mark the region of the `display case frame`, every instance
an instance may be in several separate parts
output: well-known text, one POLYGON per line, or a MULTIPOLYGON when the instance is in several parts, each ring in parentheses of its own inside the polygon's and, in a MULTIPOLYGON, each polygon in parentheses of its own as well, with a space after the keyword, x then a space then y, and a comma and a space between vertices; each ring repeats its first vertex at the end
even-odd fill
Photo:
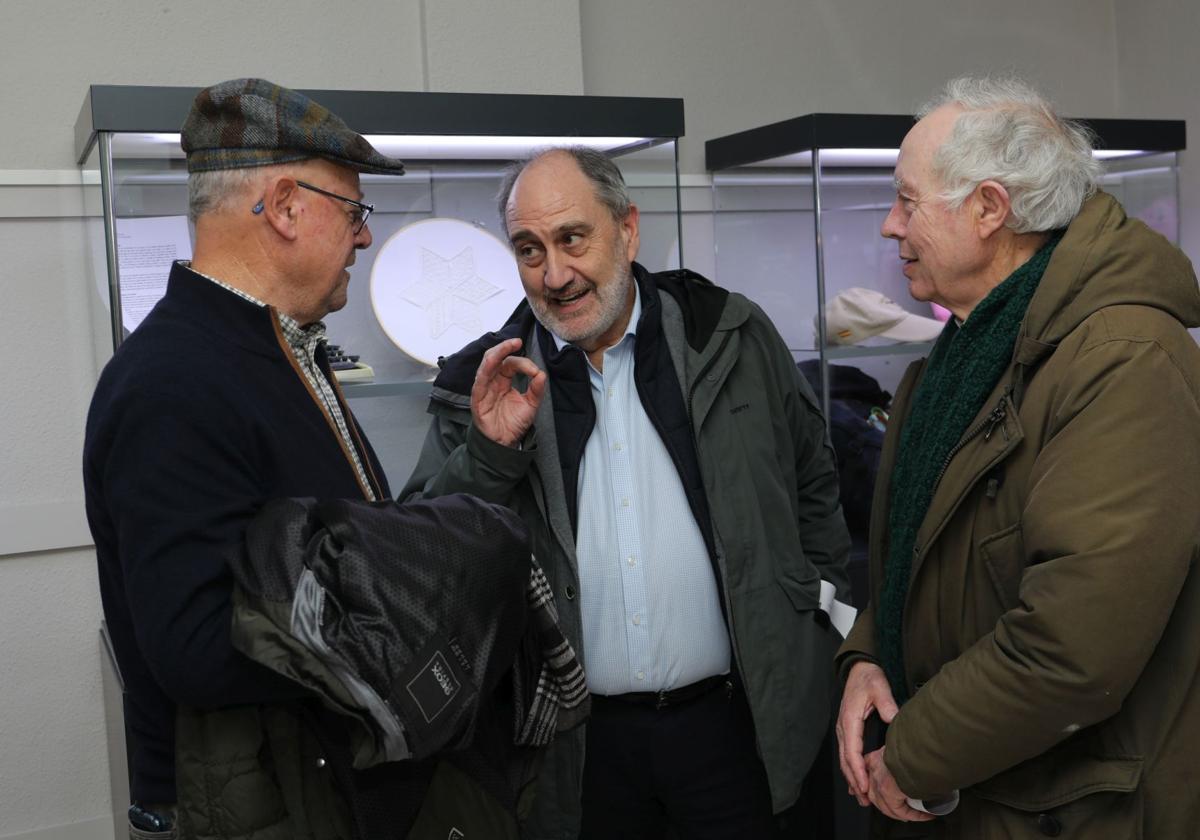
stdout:
MULTIPOLYGON (((915 123, 912 116, 891 114, 813 113, 711 139, 705 143, 706 167, 713 177, 714 245, 718 255, 716 282, 736 290, 738 281, 722 275, 720 253, 722 245, 721 215, 729 210, 722 196, 722 179, 727 173, 761 171, 781 166, 807 180, 812 224, 811 239, 814 261, 808 277, 783 279, 810 283, 816 294, 815 347, 793 347, 793 351, 816 354, 821 372, 820 400, 828 418, 830 406, 828 364, 837 359, 924 355, 931 345, 831 346, 825 319, 829 253, 825 227, 829 172, 875 173, 890 177, 900 143, 915 123)), ((1095 134, 1097 155, 1103 162, 1107 177, 1117 177, 1139 161, 1160 160, 1172 171, 1173 193, 1170 198, 1174 214, 1170 239, 1178 242, 1178 164, 1176 153, 1186 148, 1186 124, 1183 120, 1149 119, 1086 119, 1078 119, 1095 134)))
MULTIPOLYGON (((420 149, 421 161, 449 161, 465 147, 461 141, 442 154, 435 145, 450 140, 509 138, 528 148, 560 142, 601 143, 604 151, 616 159, 671 143, 670 179, 674 211, 675 261, 679 260, 682 238, 677 140, 684 132, 683 100, 675 98, 461 93, 308 89, 300 91, 341 117, 352 129, 370 138, 431 138, 434 145, 420 149)), ((115 144, 145 138, 147 159, 173 156, 182 167, 182 155, 176 147, 172 156, 154 145, 179 131, 200 88, 147 86, 93 85, 88 88, 74 129, 77 164, 85 168, 91 160, 99 171, 104 237, 104 256, 113 350, 122 342, 124 332, 121 299, 122 288, 117 243, 115 144)), ((422 390, 420 383, 392 382, 369 388, 349 385, 347 396, 388 395, 422 390)), ((471 161, 507 162, 515 156, 509 153, 490 155, 476 151, 469 155, 471 161)), ((397 155, 408 160, 411 155, 401 152, 397 155)))
MULTIPOLYGON (((436 367, 399 347, 377 318, 370 292, 376 279, 373 268, 388 241, 421 221, 434 217, 465 223, 505 243, 494 199, 504 166, 535 148, 568 143, 585 145, 607 152, 621 169, 641 213, 642 261, 655 270, 681 264, 682 224, 678 139, 684 132, 684 104, 679 98, 333 90, 309 89, 300 91, 336 114, 383 152, 405 160, 406 176, 361 175, 366 200, 377 205, 369 223, 375 242, 351 266, 348 305, 324 319, 331 339, 372 367, 373 381, 340 383, 388 472, 398 485, 412 470, 429 422, 425 412, 436 367)), ((130 272, 130 283, 122 283, 119 235, 128 237, 127 220, 164 216, 184 231, 181 242, 191 235, 183 215, 187 213, 187 174, 178 134, 200 87, 93 85, 87 89, 75 126, 75 152, 84 186, 99 184, 100 213, 86 227, 91 254, 92 320, 97 372, 126 336, 121 292, 131 294, 128 303, 143 292, 130 272)), ((493 250, 489 270, 509 272, 503 306, 515 306, 523 295, 505 244, 502 262, 493 250)), ((489 311, 476 332, 470 318, 455 323, 453 351, 501 324, 488 321, 496 314, 489 311)))

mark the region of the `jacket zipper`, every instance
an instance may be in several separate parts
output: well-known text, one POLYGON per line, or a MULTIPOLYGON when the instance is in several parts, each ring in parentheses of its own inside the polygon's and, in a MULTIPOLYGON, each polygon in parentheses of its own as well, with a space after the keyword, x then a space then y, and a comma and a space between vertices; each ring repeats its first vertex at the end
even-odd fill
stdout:
MULTIPOLYGON (((709 519, 714 541, 714 555, 713 560, 716 565, 716 582, 720 593, 725 621, 730 637, 730 647, 734 665, 738 670, 740 676, 742 672, 741 657, 732 615, 732 607, 723 576, 718 547, 719 539, 715 520, 710 511, 709 519)), ((700 443, 694 419, 694 398, 699 386, 707 373, 723 355, 731 336, 731 332, 726 332, 718 348, 697 374, 688 393, 687 406, 689 425, 696 448, 697 458, 700 458, 700 443)))
MULTIPOLYGON (((985 441, 989 440, 998 424, 1007 441, 1008 433, 1003 424, 1007 411, 1006 402, 1011 392, 1006 391, 991 412, 965 435, 959 441, 946 456, 933 486, 933 493, 937 489, 954 456, 968 444, 982 433, 985 441)), ((922 553, 921 546, 913 544, 911 564, 915 567, 922 553)), ((902 642, 905 661, 911 661, 906 639, 902 642)), ((906 595, 903 611, 906 615, 908 595, 906 595)), ((912 693, 920 688, 916 685, 911 685, 912 693)), ((905 680, 909 681, 906 673, 905 680)))
MULTIPOLYGON (((374 496, 378 501, 383 495, 380 488, 372 486, 373 471, 370 466, 370 459, 363 446, 359 454, 364 466, 361 477, 350 450, 354 443, 343 438, 329 409, 316 394, 314 387, 301 368, 284 335, 278 314, 274 307, 268 306, 275 338, 284 358, 288 363, 313 402, 324 418, 366 500, 370 501, 374 496)), ((335 399, 346 423, 348 431, 354 428, 354 422, 345 403, 331 370, 327 378, 335 395, 335 399)), ((319 374, 324 376, 325 372, 313 358, 314 364, 319 374)), ((355 440, 358 434, 351 432, 355 440)))
POLYGON ((985 441, 989 440, 998 425, 999 425, 1007 441, 1008 433, 1003 424, 1007 412, 1006 403, 1008 396, 1007 391, 1001 398, 999 402, 986 417, 965 435, 959 441, 946 456, 933 486, 933 492, 938 487, 954 456, 982 432, 985 441))

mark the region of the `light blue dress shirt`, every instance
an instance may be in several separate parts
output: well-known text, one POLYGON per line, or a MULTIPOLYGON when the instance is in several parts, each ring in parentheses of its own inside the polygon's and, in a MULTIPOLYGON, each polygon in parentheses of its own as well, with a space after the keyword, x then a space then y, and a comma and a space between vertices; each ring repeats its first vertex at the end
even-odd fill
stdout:
MULTIPOLYGON (((580 578, 580 600, 588 689, 597 695, 676 689, 730 670, 730 645, 708 552, 672 459, 642 406, 634 382, 634 341, 641 310, 640 292, 635 289, 635 302, 625 336, 604 354, 602 373, 588 363, 597 421, 586 444, 579 475, 576 547, 580 578)), ((554 336, 560 350, 565 343, 554 336)))

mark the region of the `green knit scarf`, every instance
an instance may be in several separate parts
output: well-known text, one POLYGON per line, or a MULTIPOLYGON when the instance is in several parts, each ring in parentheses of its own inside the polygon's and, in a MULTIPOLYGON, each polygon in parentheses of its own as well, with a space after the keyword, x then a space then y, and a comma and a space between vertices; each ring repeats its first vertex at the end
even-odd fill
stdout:
POLYGON ((902 431, 890 486, 889 545, 880 600, 876 613, 880 657, 898 705, 908 700, 902 642, 902 622, 910 577, 916 534, 928 510, 942 467, 1010 362, 1021 321, 1063 231, 1055 231, 1045 245, 984 298, 960 327, 951 321, 935 344, 902 431))

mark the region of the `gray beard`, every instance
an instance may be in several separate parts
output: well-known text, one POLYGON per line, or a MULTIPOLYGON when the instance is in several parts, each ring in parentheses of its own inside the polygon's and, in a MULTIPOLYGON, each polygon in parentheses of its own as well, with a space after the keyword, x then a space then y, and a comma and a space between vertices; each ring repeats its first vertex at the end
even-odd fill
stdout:
POLYGON ((549 309, 544 300, 530 301, 531 309, 540 324, 563 341, 582 346, 590 343, 610 330, 621 316, 625 314, 625 309, 633 281, 632 267, 618 263, 616 274, 602 287, 592 283, 592 289, 597 298, 599 310, 591 326, 586 328, 572 319, 563 321, 549 313, 549 309))

